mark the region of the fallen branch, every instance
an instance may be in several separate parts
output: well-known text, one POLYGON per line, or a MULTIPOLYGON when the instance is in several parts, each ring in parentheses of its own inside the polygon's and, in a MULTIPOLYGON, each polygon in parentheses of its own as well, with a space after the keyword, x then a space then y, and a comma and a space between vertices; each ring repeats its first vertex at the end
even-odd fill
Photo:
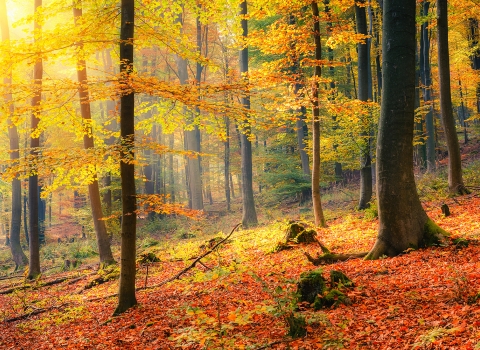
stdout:
POLYGON ((304 251, 304 254, 307 258, 313 265, 318 266, 324 264, 330 264, 339 261, 344 261, 357 258, 361 258, 365 257, 368 253, 369 252, 366 252, 346 254, 324 253, 325 254, 320 255, 316 258, 312 257, 309 253, 304 251))
POLYGON ((55 309, 59 309, 70 304, 71 303, 66 303, 59 306, 53 306, 49 308, 37 308, 34 310, 28 313, 23 314, 15 317, 9 318, 4 320, 5 323, 9 323, 25 319, 31 316, 33 316, 39 314, 55 309))
POLYGON ((169 278, 156 285, 151 286, 144 288, 146 287, 142 287, 135 289, 138 290, 149 289, 159 287, 164 285, 177 279, 184 274, 194 267, 195 267, 196 264, 200 262, 200 260, 207 256, 216 250, 216 248, 222 244, 230 238, 230 237, 234 232, 241 224, 242 223, 238 223, 226 237, 221 240, 216 244, 209 250, 198 257, 188 266, 172 277, 169 278))
MULTIPOLYGON (((185 268, 175 275, 165 280, 158 284, 146 287, 138 287, 134 290, 138 291, 156 288, 164 285, 177 279, 185 273, 191 269, 198 263, 205 265, 199 261, 216 250, 216 248, 222 244, 229 239, 234 232, 241 224, 239 222, 232 230, 227 236, 216 244, 208 251, 196 258, 189 266, 185 268)), ((94 298, 86 300, 86 302, 92 302, 110 298, 118 295, 118 293, 108 295, 94 298)))

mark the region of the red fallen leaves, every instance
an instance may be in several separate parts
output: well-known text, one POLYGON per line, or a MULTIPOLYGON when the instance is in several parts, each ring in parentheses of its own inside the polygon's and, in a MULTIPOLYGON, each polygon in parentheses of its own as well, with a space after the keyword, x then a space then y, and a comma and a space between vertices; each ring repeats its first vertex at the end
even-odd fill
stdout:
MULTIPOLYGON (((61 310, 53 310, 13 324, 0 323, 0 349, 40 349, 57 348, 80 349, 164 349, 177 347, 187 349, 232 349, 253 348, 268 345, 275 349, 317 349, 321 348, 376 349, 475 349, 480 342, 480 301, 474 297, 480 292, 480 244, 472 240, 468 247, 451 246, 430 248, 391 258, 374 261, 352 260, 323 267, 326 274, 332 269, 344 271, 357 286, 347 294, 354 302, 350 305, 316 312, 302 311, 309 321, 306 338, 294 340, 285 338, 286 328, 282 315, 281 300, 296 288, 288 279, 297 279, 301 272, 314 268, 305 261, 301 248, 270 255, 253 249, 240 252, 226 248, 219 252, 225 264, 240 256, 242 262, 238 264, 238 270, 209 279, 194 280, 194 272, 183 279, 159 288, 138 293, 139 306, 119 317, 110 318, 116 303, 114 298, 89 302, 89 298, 112 293, 117 288, 115 282, 96 287, 83 297, 71 299, 72 305, 61 310), (264 284, 251 277, 249 271, 254 271, 264 284), (274 294, 277 286, 287 293, 274 294), (269 311, 279 314, 275 317, 269 311)), ((367 250, 375 238, 375 222, 354 218, 346 218, 330 223, 330 228, 321 231, 323 241, 340 252, 367 250)), ((428 213, 442 228, 464 238, 477 239, 480 234, 480 200, 472 195, 457 199, 458 203, 450 204, 452 216, 444 218, 438 208, 428 213)), ((71 295, 80 285, 63 285, 30 292, 0 296, 1 316, 10 317, 23 312, 22 303, 48 306, 71 295)), ((183 266, 181 262, 155 264, 150 271, 149 283, 155 284, 173 275, 183 266)), ((312 245, 304 248, 314 253, 319 247, 312 245)), ((208 266, 214 266, 218 259, 208 261, 208 266)))

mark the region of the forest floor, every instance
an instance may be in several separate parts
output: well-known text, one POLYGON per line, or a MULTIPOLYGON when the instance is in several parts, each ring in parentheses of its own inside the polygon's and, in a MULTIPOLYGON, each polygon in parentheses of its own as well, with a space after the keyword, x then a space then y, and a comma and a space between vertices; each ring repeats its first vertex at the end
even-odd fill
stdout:
MULTIPOLYGON (((305 251, 315 256, 320 250, 317 244, 299 245, 292 249, 274 252, 276 246, 284 237, 288 219, 302 218, 298 207, 282 206, 277 212, 264 210, 261 214, 261 225, 255 229, 234 231, 230 239, 186 273, 169 283, 163 283, 190 265, 196 257, 209 249, 206 242, 213 237, 225 237, 238 221, 238 216, 222 216, 177 227, 164 225, 155 229, 147 224, 141 227, 137 246, 139 254, 153 252, 160 260, 147 267, 139 264, 137 272, 138 305, 121 316, 112 317, 117 300, 118 279, 86 288, 88 283, 99 277, 91 252, 92 242, 50 243, 43 248, 43 262, 53 270, 29 285, 20 274, 0 277, 0 349, 343 349, 480 349, 480 197, 476 191, 469 195, 453 198, 434 199, 422 202, 429 216, 453 236, 444 245, 406 252, 400 256, 370 261, 354 259, 321 266, 327 281, 330 270, 340 270, 353 280, 355 287, 344 291, 352 302, 347 305, 341 304, 317 311, 303 306, 294 312, 305 317, 307 335, 296 340, 288 336, 287 317, 291 312, 299 277, 303 272, 316 269, 304 256, 305 251), (79 268, 59 272, 53 268, 66 257, 66 248, 80 259, 90 256, 79 268), (445 217, 439 208, 444 202, 450 206, 451 216, 445 217), (54 280, 58 283, 47 286, 43 285, 54 280), (453 238, 463 238, 455 244, 453 238)), ((335 253, 368 252, 375 240, 378 224, 373 208, 362 213, 351 211, 329 211, 328 227, 317 230, 319 239, 335 253)), ((77 235, 80 226, 65 222, 66 228, 56 227, 51 240, 77 235)), ((425 199, 436 189, 435 185, 418 185, 425 199)))

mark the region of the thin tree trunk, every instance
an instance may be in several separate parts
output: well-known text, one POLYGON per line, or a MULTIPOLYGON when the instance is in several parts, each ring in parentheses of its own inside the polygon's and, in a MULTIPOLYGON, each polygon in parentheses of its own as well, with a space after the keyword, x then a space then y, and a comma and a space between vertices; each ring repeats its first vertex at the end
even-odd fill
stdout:
MULTIPOLYGON (((316 63, 315 68, 312 85, 312 98, 313 110, 312 133, 313 140, 312 143, 312 157, 313 161, 312 168, 312 198, 315 221, 315 225, 325 227, 326 225, 321 202, 320 187, 320 120, 319 97, 319 82, 318 80, 321 76, 321 67, 319 63, 316 63)), ((321 60, 321 49, 319 15, 318 3, 314 0, 311 4, 313 19, 313 34, 315 45, 315 60, 321 60)))
MULTIPOLYGON (((120 165, 122 194, 121 257, 121 264, 118 305, 113 315, 117 315, 122 313, 131 307, 137 304, 135 292, 136 260, 136 202, 135 179, 135 165, 130 161, 134 159, 134 134, 135 130, 134 117, 134 92, 131 90, 123 91, 121 102, 120 127, 123 148, 122 149, 120 165)), ((128 81, 133 70, 134 47, 133 47, 135 7, 134 6, 134 0, 121 0, 120 63, 120 71, 123 75, 123 79, 127 80, 124 86, 130 86, 128 81)))
MULTIPOLYGON (((29 270, 28 279, 35 279, 40 273, 39 237, 39 221, 38 223, 39 208, 38 204, 39 200, 38 176, 36 173, 36 169, 32 169, 33 173, 29 177, 29 224, 30 228, 29 261, 29 270)), ((40 106, 42 89, 43 66, 42 57, 37 57, 35 62, 33 75, 34 81, 34 94, 31 103, 32 107, 31 124, 31 132, 36 131, 39 123, 40 106)), ((30 136, 30 153, 33 158, 38 157, 38 149, 40 145, 40 141, 39 137, 30 136)), ((34 20, 34 27, 36 34, 35 41, 39 40, 41 35, 41 26, 37 20, 34 20)), ((38 13, 42 5, 42 0, 35 0, 34 7, 34 13, 38 13)))
MULTIPOLYGON (((16 177, 12 181, 11 211, 10 246, 12 257, 15 263, 15 270, 21 269, 28 263, 28 259, 22 249, 20 242, 21 217, 22 211, 22 192, 20 180, 16 177)), ((12 70, 8 69, 8 76, 4 78, 4 82, 7 92, 4 97, 5 104, 8 106, 8 129, 10 145, 10 159, 13 165, 17 163, 19 158, 19 138, 16 125, 12 122, 11 118, 14 112, 14 107, 12 99, 11 87, 12 81, 12 70)), ((2 36, 2 40, 8 42, 10 39, 9 24, 7 16, 6 0, 0 0, 0 21, 2 36)))
POLYGON ((464 186, 462 175, 462 168, 460 151, 453 112, 451 97, 450 72, 448 40, 447 0, 437 0, 437 34, 438 56, 439 86, 440 84, 440 106, 442 121, 447 143, 448 155, 448 177, 449 191, 452 193, 465 194, 470 192, 464 186))
MULTIPOLYGON (((429 105, 429 109, 425 117, 426 145, 426 158, 427 172, 433 172, 436 168, 435 157, 436 159, 435 148, 435 132, 433 108, 431 76, 430 53, 430 40, 428 27, 429 23, 426 22, 421 25, 421 48, 420 52, 421 58, 421 65, 420 70, 423 88, 423 96, 424 104, 429 105)), ((424 1, 422 7, 422 12, 423 16, 429 15, 428 14, 430 2, 424 1)))
MULTIPOLYGON (((110 241, 103 216, 99 186, 97 178, 97 174, 94 174, 92 183, 88 185, 89 195, 93 222, 94 224, 99 252, 99 257, 101 265, 108 265, 115 262, 110 245, 110 241)), ((94 143, 92 125, 92 121, 89 92, 88 87, 88 79, 85 59, 81 57, 83 50, 83 42, 76 43, 78 49, 77 56, 77 75, 79 84, 78 91, 79 96, 81 113, 85 130, 83 140, 85 150, 94 149, 94 143)), ((73 12, 76 27, 82 19, 82 5, 81 0, 77 0, 74 4, 73 12)))
MULTIPOLYGON (((372 196, 372 175, 371 166, 370 143, 370 134, 369 130, 361 132, 362 140, 360 148, 361 165, 360 172, 360 197, 358 207, 359 210, 363 210, 369 207, 372 196)), ((357 43, 358 55, 358 99, 364 102, 368 101, 369 95, 369 70, 368 68, 370 64, 369 46, 365 43, 357 43)), ((356 28, 358 34, 368 35, 365 5, 365 0, 356 0, 355 5, 356 28)), ((367 123, 361 122, 365 125, 367 123)))
MULTIPOLYGON (((241 149, 242 179, 242 206, 243 210, 242 223, 244 227, 256 226, 258 222, 255 206, 253 191, 253 175, 252 150, 251 141, 249 140, 250 128, 247 120, 244 120, 245 125, 240 135, 241 149)), ((243 39, 246 39, 248 35, 248 22, 245 16, 247 16, 247 2, 245 0, 240 3, 240 14, 242 17, 241 24, 243 33, 242 34, 243 39)), ((240 52, 240 73, 245 77, 248 73, 248 48, 246 45, 240 52)), ((250 109, 250 97, 247 95, 241 98, 243 107, 246 111, 250 109)))
MULTIPOLYGON (((102 200, 105 208, 105 212, 107 216, 111 215, 112 211, 112 177, 110 172, 104 175, 102 182, 104 188, 102 200)), ((117 118, 114 117, 115 113, 116 113, 115 109, 116 102, 112 100, 107 100, 106 104, 106 108, 107 118, 111 119, 108 130, 111 131, 117 131, 118 127, 117 118)), ((105 56, 104 67, 105 71, 114 74, 115 70, 113 67, 111 56, 110 49, 106 49, 105 52, 105 56)), ((113 146, 115 142, 115 137, 111 136, 104 141, 109 146, 113 146)))

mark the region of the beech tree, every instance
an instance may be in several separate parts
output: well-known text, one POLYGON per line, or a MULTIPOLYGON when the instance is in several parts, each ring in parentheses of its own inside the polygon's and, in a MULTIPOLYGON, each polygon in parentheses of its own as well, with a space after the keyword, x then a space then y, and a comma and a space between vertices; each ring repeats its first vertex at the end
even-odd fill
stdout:
MULTIPOLYGON (((430 60, 430 32, 428 28, 429 23, 426 19, 421 25, 420 34, 420 75, 423 88, 423 100, 428 109, 425 118, 426 148, 426 158, 427 172, 431 172, 436 169, 435 156, 435 131, 432 100, 432 90, 430 60)), ((428 1, 424 1, 421 6, 422 11, 421 12, 424 17, 428 15, 430 3, 428 1)))
MULTIPOLYGON (((361 163, 360 176, 360 197, 358 207, 361 210, 366 209, 369 205, 372 195, 372 181, 371 158, 370 151, 369 132, 367 131, 362 133, 363 138, 360 148, 361 163)), ((368 101, 369 81, 369 76, 371 76, 369 69, 370 63, 370 57, 367 42, 357 43, 358 53, 358 99, 364 102, 368 101)), ((365 5, 366 7, 365 0, 357 0, 355 3, 355 13, 357 33, 367 36, 367 25, 365 5)))
POLYGON ((326 225, 321 202, 320 187, 320 124, 319 81, 321 74, 321 67, 319 62, 322 58, 321 50, 320 29, 320 17, 317 1, 312 1, 311 5, 313 26, 313 35, 315 47, 315 54, 314 59, 316 60, 312 85, 312 124, 312 158, 313 162, 312 167, 312 194, 313 208, 315 220, 315 225, 324 227, 326 225))
MULTIPOLYGON (((20 242, 21 216, 22 210, 21 183, 17 175, 12 181, 11 210, 10 241, 10 247, 13 259, 15 263, 15 270, 20 269, 28 263, 28 259, 22 249, 20 242)), ((8 91, 4 94, 4 99, 8 112, 8 130, 10 145, 10 160, 14 162, 18 162, 20 152, 19 137, 17 128, 11 118, 14 112, 14 107, 11 88, 12 80, 12 70, 10 66, 7 75, 4 79, 4 83, 8 91)), ((10 41, 9 23, 7 15, 6 0, 0 0, 0 21, 2 37, 3 41, 10 41)))
MULTIPOLYGON (((241 143, 241 157, 242 179, 242 193, 243 197, 242 206, 242 224, 244 227, 253 226, 258 223, 255 206, 253 191, 253 176, 252 153, 252 145, 250 139, 250 128, 248 125, 248 121, 245 117, 244 123, 240 137, 241 143)), ((242 33, 242 35, 244 42, 248 35, 247 4, 246 0, 240 3, 240 10, 242 33)), ((248 73, 248 48, 243 41, 244 48, 240 52, 240 72, 245 78, 248 73)), ((241 97, 241 102, 245 110, 250 110, 250 97, 246 95, 241 97)))
POLYGON ((438 57, 438 65, 440 92, 440 106, 442 123, 446 138, 448 153, 448 182, 450 193, 466 194, 470 192, 465 187, 463 182, 461 158, 453 111, 451 96, 450 71, 450 64, 448 42, 448 17, 447 0, 437 0, 437 35, 438 57))
POLYGON ((381 112, 378 135, 376 176, 377 180, 377 199, 379 218, 379 229, 377 239, 374 246, 365 259, 376 259, 383 255, 394 256, 411 247, 423 246, 439 240, 444 231, 429 219, 422 206, 416 188, 413 167, 413 142, 415 103, 415 90, 416 4, 416 0, 383 0, 383 26, 382 45, 383 53, 382 72, 383 82, 381 112))
MULTIPOLYGON (((105 223, 103 219, 102 207, 97 174, 94 173, 93 180, 88 186, 91 209, 97 240, 100 261, 102 265, 108 265, 115 262, 112 253, 105 223)), ((92 118, 91 114, 86 63, 85 59, 82 57, 83 53, 83 44, 81 41, 77 43, 78 52, 76 53, 78 58, 77 61, 77 75, 79 84, 78 89, 81 113, 85 127, 83 141, 85 149, 94 149, 94 141, 92 133, 92 118)), ((77 26, 81 25, 82 11, 81 0, 79 0, 74 3, 73 11, 75 23, 77 26)))
MULTIPOLYGON (((32 169, 29 178, 28 194, 29 212, 29 225, 30 229, 29 242, 29 270, 28 279, 34 279, 40 274, 39 219, 39 190, 37 169, 32 169)), ((39 117, 42 92, 43 64, 42 56, 38 55, 34 64, 33 77, 34 94, 31 101, 32 110, 31 117, 30 155, 34 158, 38 156, 38 149, 40 145, 40 139, 37 128, 39 123, 39 117)), ((40 40, 41 32, 41 19, 36 17, 34 21, 35 41, 40 40)), ((42 6, 42 0, 35 0, 34 5, 34 10, 35 16, 39 16, 39 11, 42 6)))
POLYGON ((129 81, 133 68, 134 49, 133 45, 135 12, 134 5, 134 0, 122 0, 121 5, 120 57, 120 66, 121 78, 124 82, 125 89, 121 92, 120 109, 120 125, 122 150, 120 163, 122 198, 121 250, 121 263, 118 304, 113 314, 117 315, 137 304, 135 292, 136 264, 136 205, 134 151, 134 134, 135 130, 134 115, 134 92, 129 81))

